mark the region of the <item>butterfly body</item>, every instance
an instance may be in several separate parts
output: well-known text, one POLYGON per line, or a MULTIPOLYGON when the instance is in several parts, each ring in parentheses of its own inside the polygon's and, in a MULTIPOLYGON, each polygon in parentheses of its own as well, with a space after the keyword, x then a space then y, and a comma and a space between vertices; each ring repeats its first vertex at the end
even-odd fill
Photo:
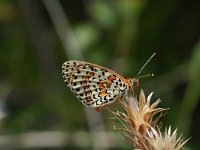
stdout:
POLYGON ((98 109, 108 105, 112 103, 117 100, 117 101, 122 99, 128 94, 129 94, 131 91, 133 95, 133 88, 137 86, 139 82, 138 79, 128 79, 109 69, 98 65, 82 61, 77 61, 71 60, 73 61, 68 61, 63 64, 62 66, 62 70, 63 78, 65 82, 70 89, 81 102, 87 106, 90 106, 98 109))

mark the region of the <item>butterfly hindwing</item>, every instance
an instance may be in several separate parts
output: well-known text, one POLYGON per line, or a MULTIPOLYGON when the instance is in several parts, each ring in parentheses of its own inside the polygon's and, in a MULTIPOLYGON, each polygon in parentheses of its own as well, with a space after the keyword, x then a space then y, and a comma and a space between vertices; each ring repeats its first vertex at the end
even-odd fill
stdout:
POLYGON ((80 61, 69 61, 64 63, 62 68, 63 76, 64 80, 70 88, 70 89, 75 95, 83 104, 97 108, 114 102, 119 95, 120 93, 120 87, 121 89, 124 85, 124 88, 128 87, 122 82, 122 78, 121 76, 106 68, 96 65, 80 61))

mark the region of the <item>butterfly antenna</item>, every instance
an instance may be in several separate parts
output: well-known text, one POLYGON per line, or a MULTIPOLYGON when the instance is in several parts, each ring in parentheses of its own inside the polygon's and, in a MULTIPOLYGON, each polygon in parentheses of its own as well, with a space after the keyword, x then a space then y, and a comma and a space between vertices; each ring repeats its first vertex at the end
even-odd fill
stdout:
MULTIPOLYGON (((142 67, 138 73, 137 76, 138 77, 141 72, 152 58, 157 54, 155 53, 154 52, 151 56, 142 67)), ((145 75, 145 78, 147 76, 152 76, 154 74, 147 74, 149 75, 145 75)), ((144 77, 144 76, 142 76, 138 78, 144 77)))
POLYGON ((150 76, 153 77, 154 76, 153 72, 152 74, 148 74, 138 77, 138 79, 150 76))

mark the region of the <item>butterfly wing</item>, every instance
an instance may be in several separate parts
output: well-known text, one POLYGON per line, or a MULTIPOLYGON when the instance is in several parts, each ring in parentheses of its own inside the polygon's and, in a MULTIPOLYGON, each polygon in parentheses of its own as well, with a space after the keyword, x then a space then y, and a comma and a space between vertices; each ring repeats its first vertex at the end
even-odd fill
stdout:
POLYGON ((97 108, 112 103, 118 98, 125 93, 122 92, 129 87, 128 86, 127 80, 118 74, 109 69, 93 64, 85 62, 79 61, 68 61, 63 64, 62 69, 63 76, 64 80, 66 83, 70 88, 70 89, 75 95, 83 104, 97 108))

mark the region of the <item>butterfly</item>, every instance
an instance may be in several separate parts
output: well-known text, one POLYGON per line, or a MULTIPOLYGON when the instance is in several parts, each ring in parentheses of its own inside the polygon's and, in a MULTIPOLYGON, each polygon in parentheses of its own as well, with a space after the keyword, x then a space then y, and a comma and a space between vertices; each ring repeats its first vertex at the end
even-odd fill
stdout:
MULTIPOLYGON (((128 94, 132 94, 134 97, 134 88, 135 88, 139 86, 139 78, 131 78, 129 79, 115 72, 110 69, 92 63, 81 61, 80 61, 73 60, 65 62, 62 66, 62 74, 64 81, 77 98, 81 101, 84 105, 93 107, 94 108, 98 111, 102 110, 103 108, 116 101, 119 101, 126 97, 128 94)), ((144 67, 148 62, 150 58, 141 69, 139 73, 137 74, 139 74, 144 67)))

